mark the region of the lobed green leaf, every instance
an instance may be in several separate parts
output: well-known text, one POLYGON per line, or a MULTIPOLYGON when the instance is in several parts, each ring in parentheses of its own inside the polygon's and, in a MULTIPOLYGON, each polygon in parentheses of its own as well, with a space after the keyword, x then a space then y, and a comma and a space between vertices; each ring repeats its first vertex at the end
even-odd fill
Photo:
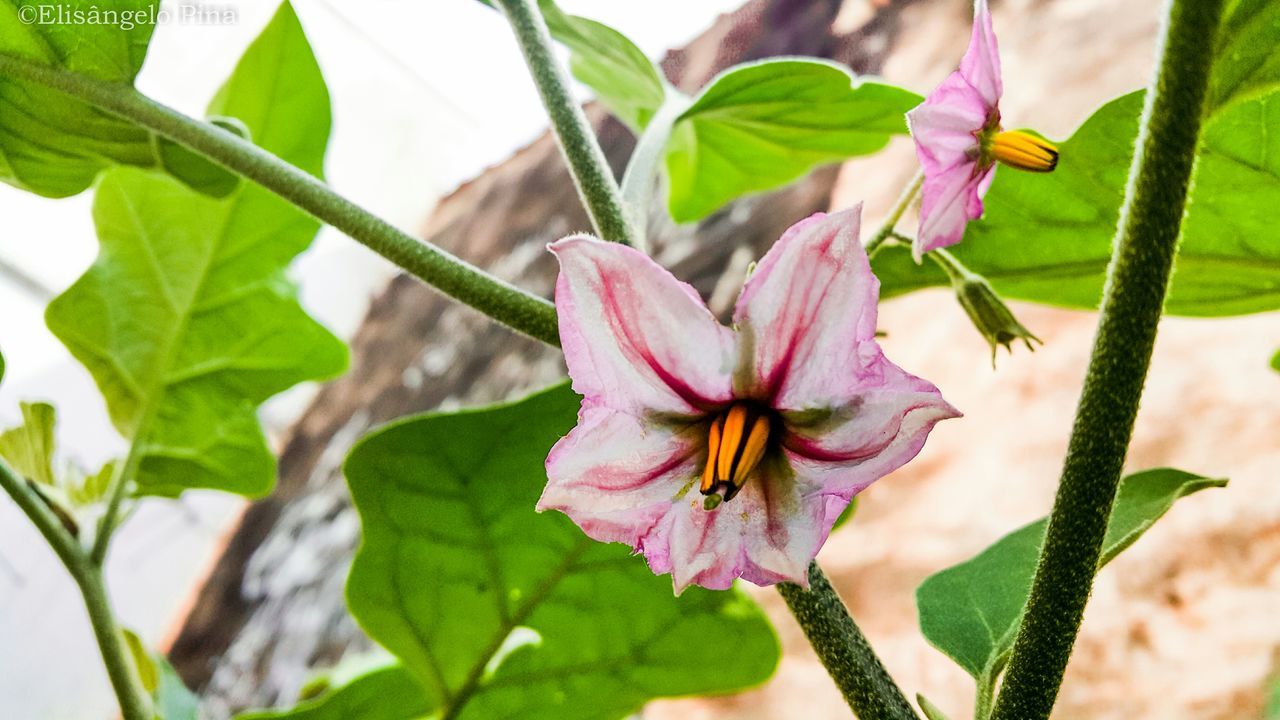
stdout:
POLYGON ((667 146, 665 162, 669 186, 669 210, 677 222, 697 221, 742 195, 774 188, 798 178, 816 166, 878 151, 895 135, 907 133, 904 113, 922 100, 919 96, 897 87, 856 79, 841 65, 814 59, 784 58, 734 66, 717 76, 678 118, 667 146))
POLYGON ((425 689, 432 708, 447 718, 519 717, 528 719, 595 720, 623 717, 654 697, 731 691, 759 683, 772 673, 778 660, 777 640, 759 608, 739 592, 714 592, 696 588, 673 598, 669 579, 656 577, 622 545, 594 543, 561 514, 538 514, 533 510, 545 481, 544 458, 554 442, 574 425, 579 399, 564 384, 510 405, 406 419, 365 437, 352 452, 344 468, 363 524, 363 539, 348 580, 348 607, 369 635, 397 656, 425 689))
MULTIPOLYGON (((930 644, 942 651, 980 682, 993 682, 1012 643, 1029 593, 1047 525, 1047 517, 1011 533, 971 559, 928 577, 916 592, 921 630, 930 644)), ((1100 567, 1129 546, 1167 512, 1177 499, 1206 488, 1225 486, 1226 480, 1208 478, 1168 468, 1138 472, 1122 480, 1104 541, 1100 567)))
MULTIPOLYGON (((93 214, 101 243, 100 256, 83 277, 49 305, 45 318, 51 330, 91 372, 105 398, 113 423, 141 452, 136 479, 142 493, 172 495, 196 486, 259 496, 274 483, 275 463, 256 417, 256 407, 267 398, 302 381, 331 377, 346 368, 346 348, 298 306, 295 286, 284 276, 287 264, 310 245, 319 223, 261 187, 244 182, 224 200, 200 195, 168 177, 133 168, 116 168, 104 174, 97 189, 93 214)), ((324 82, 293 9, 286 3, 250 48, 210 107, 210 114, 242 120, 262 147, 306 170, 319 173, 329 132, 329 102, 324 82)))
MULTIPOLYGON (((162 151, 164 140, 139 127, 43 85, 0 76, 0 180, 45 197, 63 197, 76 194, 90 186, 99 172, 115 164, 164 168, 194 187, 211 193, 236 181, 233 175, 199 156, 184 157, 175 164, 173 155, 162 151)), ((0 0, 0 54, 61 68, 95 80, 131 85, 142 65, 153 30, 159 0, 120 0, 107 4, 91 0, 65 0, 56 3, 32 0, 0 0)))

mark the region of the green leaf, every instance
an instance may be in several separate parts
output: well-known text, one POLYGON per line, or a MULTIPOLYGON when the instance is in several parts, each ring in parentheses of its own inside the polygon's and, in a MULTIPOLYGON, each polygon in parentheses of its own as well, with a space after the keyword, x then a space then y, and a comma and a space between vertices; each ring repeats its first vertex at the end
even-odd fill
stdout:
POLYGON ((126 628, 121 630, 134 665, 142 685, 148 694, 155 695, 159 685, 159 670, 150 653, 139 637, 131 630, 126 628))
POLYGON ((344 468, 365 532, 348 581, 348 607, 369 635, 401 659, 426 689, 442 716, 461 719, 503 717, 598 720, 623 717, 653 697, 733 691, 770 677, 778 660, 778 643, 763 613, 743 594, 692 589, 675 599, 668 578, 657 577, 624 546, 592 542, 564 515, 533 511, 545 480, 544 458, 554 442, 574 425, 580 400, 564 384, 510 405, 407 419, 365 437, 352 452, 344 468))
MULTIPOLYGON (((1021 173, 1001 167, 987 197, 985 218, 969 225, 964 241, 951 250, 971 270, 986 277, 1004 297, 1093 310, 1099 302, 1142 104, 1142 93, 1132 93, 1104 105, 1062 145, 1058 169, 1048 174, 1021 173)), ((1280 93, 1232 104, 1207 123, 1166 312, 1177 315, 1218 317, 1280 309, 1280 244, 1269 241, 1275 231, 1267 210, 1280 202, 1280 93)), ((872 262, 886 298, 927 287, 947 285, 947 276, 931 264, 916 266, 905 248, 888 248, 872 262)))
POLYGON ((198 720, 198 698, 187 688, 169 662, 161 655, 151 652, 134 632, 126 628, 121 631, 142 685, 153 700, 156 720, 198 720))
POLYGON ((667 148, 666 167, 669 183, 669 206, 672 217, 679 222, 697 221, 744 194, 772 189, 796 179, 818 165, 878 151, 895 135, 907 133, 904 113, 922 100, 919 96, 896 87, 856 79, 841 65, 818 60, 780 59, 735 66, 717 76, 678 119, 667 148))
POLYGON ((1267 681, 1268 687, 1266 691, 1265 706, 1263 714, 1263 720, 1280 720, 1280 671, 1273 671, 1267 681))
POLYGON ((857 509, 858 503, 857 497, 854 497, 837 518, 832 527, 832 532, 840 528, 853 519, 857 509))
POLYGON ((1271 360, 1271 367, 1278 372, 1280 372, 1280 351, 1278 351, 1271 360))
POLYGON ((1229 8, 1223 27, 1217 34, 1216 58, 1209 91, 1209 104, 1211 109, 1218 109, 1237 99, 1270 93, 1280 88, 1280 56, 1274 52, 1277 34, 1280 29, 1280 4, 1272 0, 1236 0, 1229 8))
POLYGON ((53 463, 56 446, 55 430, 56 426, 56 409, 47 403, 24 403, 20 404, 23 424, 0 433, 0 455, 15 472, 32 482, 51 487, 58 485, 53 463))
POLYGON ((104 464, 97 472, 86 474, 81 470, 73 465, 68 467, 62 485, 63 491, 68 502, 74 507, 82 507, 91 505, 105 499, 110 488, 112 479, 116 469, 116 460, 104 464))
MULTIPOLYGON (((115 164, 166 168, 193 187, 212 192, 228 183, 229 173, 194 155, 175 165, 161 149, 162 139, 135 125, 47 87, 17 79, 0 77, 0 180, 46 197, 63 197, 77 194, 90 186, 98 172, 115 164)), ((0 54, 66 70, 95 80, 131 85, 142 64, 154 27, 158 0, 119 0, 106 4, 91 0, 62 0, 56 3, 43 0, 0 0, 0 54)))
POLYGON ((278 711, 258 711, 238 715, 235 720, 414 720, 430 717, 436 706, 429 695, 413 675, 399 663, 391 662, 372 669, 336 689, 328 691, 316 698, 308 700, 291 709, 278 711))
POLYGON ((56 408, 46 403, 20 403, 23 424, 0 433, 0 457, 17 473, 40 487, 37 491, 49 507, 69 529, 78 528, 72 510, 91 505, 103 499, 109 487, 115 468, 115 462, 108 462, 96 472, 88 474, 71 463, 56 464, 57 452, 56 433, 57 419, 56 408))
MULTIPOLYGON (((974 558, 928 577, 916 592, 921 629, 927 640, 981 682, 993 680, 1007 651, 1011 648, 1033 578, 1048 518, 1030 524, 1002 538, 974 558)), ((1101 567, 1134 542, 1180 498, 1206 488, 1225 486, 1226 480, 1211 479, 1172 469, 1154 469, 1133 474, 1122 480, 1103 545, 1101 567)))
POLYGON ((161 655, 153 655, 152 659, 158 671, 158 685, 153 695, 153 700, 157 717, 161 720, 199 720, 199 699, 184 683, 170 663, 161 655))
MULTIPOLYGON (((295 286, 284 277, 287 264, 310 244, 319 226, 315 220, 254 184, 243 183, 223 201, 196 193, 166 176, 130 168, 117 168, 102 175, 93 208, 102 250, 93 266, 66 292, 51 303, 45 317, 50 328, 95 377, 116 428, 138 447, 137 482, 142 493, 172 495, 197 486, 257 496, 270 490, 276 467, 255 414, 257 404, 301 381, 331 377, 346 367, 346 348, 298 306, 295 286)), ((328 136, 329 110, 327 90, 296 16, 286 3, 248 51, 210 107, 210 114, 240 118, 263 148, 308 171, 319 172, 328 136)))
POLYGON ((5 371, 5 362, 4 357, 2 353, 0 353, 0 381, 2 381, 4 377, 5 371))
POLYGON ((622 34, 610 27, 589 19, 566 14, 557 7, 553 0, 540 0, 539 5, 552 37, 570 49, 570 70, 575 78, 595 91, 600 101, 625 124, 639 135, 662 104, 669 90, 658 69, 641 50, 622 34))
MULTIPOLYGON (((191 186, 210 196, 222 198, 231 194, 238 186, 240 182, 239 176, 213 163, 204 157, 185 147, 166 138, 157 138, 157 149, 161 164, 165 169, 191 186)), ((246 140, 250 139, 249 129, 236 118, 213 117, 209 122, 216 126, 234 133, 246 140)))
POLYGON ((917 692, 917 703, 928 720, 949 720, 946 715, 922 694, 917 692))
MULTIPOLYGON (((1239 0, 1231 6, 1224 31, 1219 33, 1206 124, 1166 312, 1179 316, 1222 316, 1280 309, 1280 254, 1270 210, 1280 204, 1280 56, 1272 52, 1276 30, 1280 25, 1280 4, 1270 0, 1239 0)), ((1000 169, 986 199, 986 216, 968 227, 964 241, 952 251, 973 271, 985 276, 1006 297, 1086 309, 1098 307, 1142 107, 1142 93, 1131 93, 1102 106, 1060 148, 1060 163, 1053 174, 1032 174, 1000 169)), ((944 274, 930 263, 918 267, 903 248, 888 248, 872 262, 885 297, 948 283, 944 274)))

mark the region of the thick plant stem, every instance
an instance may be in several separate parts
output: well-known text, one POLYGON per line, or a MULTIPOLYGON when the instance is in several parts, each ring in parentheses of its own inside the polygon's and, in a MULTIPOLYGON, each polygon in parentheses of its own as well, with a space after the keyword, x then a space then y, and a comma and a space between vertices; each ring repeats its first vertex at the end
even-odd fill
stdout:
POLYGON ((170 139, 255 182, 363 244, 433 287, 515 330, 552 345, 559 345, 555 309, 549 302, 494 277, 439 248, 412 237, 333 191, 323 182, 231 132, 184 115, 150 99, 125 84, 102 82, 68 71, 0 54, 0 74, 53 88, 170 139))
POLYGON ((59 558, 79 587, 112 685, 119 702, 124 720, 152 720, 151 702, 141 682, 111 608, 101 568, 93 563, 80 545, 38 495, 4 463, 0 461, 0 485, 35 526, 59 558))
POLYGON ((602 239, 637 246, 632 229, 624 212, 621 193, 597 140, 582 110, 569 93, 567 78, 552 53, 550 35, 543 17, 530 0, 496 0, 510 23, 551 121, 552 126, 577 188, 597 233, 602 239))
POLYGON ((791 583, 779 583, 778 589, 829 673, 859 720, 914 720, 918 717, 909 702, 894 682, 849 614, 846 607, 815 561, 808 568, 809 590, 791 583))
POLYGON ((992 718, 999 720, 1036 720, 1050 716, 1088 598, 1150 360, 1175 254, 1199 137, 1216 33, 1224 0, 1173 0, 1170 4, 1158 70, 1148 93, 1104 296, 1097 333, 1059 487, 1027 607, 992 718))

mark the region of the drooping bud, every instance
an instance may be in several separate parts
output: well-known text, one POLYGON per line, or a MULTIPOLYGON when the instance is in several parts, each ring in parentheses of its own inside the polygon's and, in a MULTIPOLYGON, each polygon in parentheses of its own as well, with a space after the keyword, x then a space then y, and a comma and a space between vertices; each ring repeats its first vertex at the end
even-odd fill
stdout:
POLYGON ((1016 131, 997 132, 991 141, 990 150, 991 157, 1003 164, 1022 170, 1034 172, 1052 172, 1056 167, 1059 155, 1056 146, 1044 139, 1026 132, 1016 131))
POLYGON ((953 285, 957 298, 975 326, 987 340, 992 350, 992 363, 994 368, 997 347, 1002 345, 1012 353, 1012 343, 1021 340, 1030 351, 1035 349, 1033 343, 1044 343, 1018 321, 1001 298, 983 277, 971 274, 967 278, 953 285))
POLYGON ((1012 343, 1021 340, 1029 350, 1035 351, 1034 343, 1044 343, 1018 321, 999 295, 983 277, 971 271, 945 249, 938 249, 930 254, 948 274, 958 301, 975 326, 991 346, 993 368, 995 364, 997 348, 1003 346, 1012 353, 1012 343))

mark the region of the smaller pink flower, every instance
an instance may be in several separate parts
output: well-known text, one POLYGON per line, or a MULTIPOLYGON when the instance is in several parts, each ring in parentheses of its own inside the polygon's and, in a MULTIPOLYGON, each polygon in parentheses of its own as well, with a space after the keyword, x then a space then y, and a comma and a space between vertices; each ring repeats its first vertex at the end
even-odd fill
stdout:
POLYGON ((996 161, 1029 171, 1048 172, 1055 168, 1059 154, 1055 146, 1032 134, 1019 131, 1002 132, 999 104, 1003 89, 997 44, 986 0, 975 0, 974 22, 970 44, 958 68, 918 106, 907 114, 907 120, 924 173, 919 228, 912 251, 918 263, 925 252, 961 242, 967 222, 983 215, 983 199, 993 179, 996 161))
POLYGON ((936 421, 960 415, 932 384, 906 373, 885 358, 875 340, 878 285, 859 240, 859 209, 828 215, 818 214, 791 227, 760 262, 738 299, 732 329, 719 323, 694 290, 635 249, 576 235, 550 245, 562 266, 555 293, 561 338, 574 390, 583 396, 578 425, 552 449, 546 464, 549 480, 537 508, 564 511, 593 539, 628 544, 645 555, 654 573, 671 573, 677 593, 692 584, 724 590, 739 576, 762 586, 786 580, 806 585, 806 570, 838 516, 856 493, 917 455, 936 421))

